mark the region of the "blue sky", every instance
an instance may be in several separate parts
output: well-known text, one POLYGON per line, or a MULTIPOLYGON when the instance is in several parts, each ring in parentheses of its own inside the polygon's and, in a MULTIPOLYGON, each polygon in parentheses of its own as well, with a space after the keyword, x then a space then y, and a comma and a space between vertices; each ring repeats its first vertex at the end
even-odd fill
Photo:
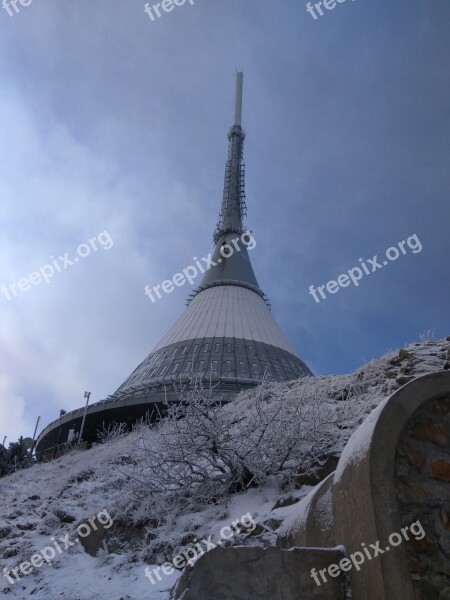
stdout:
POLYGON ((59 410, 82 406, 84 390, 90 390, 94 402, 113 392, 167 331, 183 310, 190 289, 185 286, 153 305, 143 293, 145 284, 157 285, 211 250, 212 231, 218 215, 233 101, 234 70, 245 70, 243 123, 246 134, 248 224, 258 243, 251 256, 259 283, 271 299, 274 315, 302 357, 317 374, 344 373, 433 329, 436 339, 449 335, 449 102, 449 1, 348 0, 314 21, 301 0, 231 0, 194 0, 152 22, 144 12, 144 2, 133 0, 34 1, 12 17, 0 8, 0 117, 1 121, 0 202, 0 282, 9 285, 47 264, 50 256, 73 255, 78 245, 106 230, 114 242, 107 252, 103 248, 10 301, 0 294, 0 436, 31 435, 39 414, 43 425, 57 417, 59 410), (308 293, 309 285, 320 286, 359 264, 358 258, 371 259, 416 233, 423 251, 400 256, 398 260, 318 303, 308 293))

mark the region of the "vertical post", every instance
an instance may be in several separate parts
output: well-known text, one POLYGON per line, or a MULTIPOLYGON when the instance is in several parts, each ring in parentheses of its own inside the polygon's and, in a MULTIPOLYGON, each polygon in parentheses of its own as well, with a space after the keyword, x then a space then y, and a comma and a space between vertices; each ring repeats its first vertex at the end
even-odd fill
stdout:
POLYGON ((2 445, 3 447, 5 446, 5 442, 7 438, 6 434, 3 439, 2 445))
POLYGON ((31 452, 31 456, 33 453, 35 444, 37 429, 41 418, 42 417, 38 416, 34 432, 32 440, 31 452))
POLYGON ((233 125, 241 125, 242 115, 242 103, 243 81, 243 72, 237 72, 235 76, 236 78, 236 82, 235 103, 233 125))
POLYGON ((92 392, 85 392, 84 397, 85 398, 87 399, 84 412, 81 426, 80 433, 78 441, 78 445, 81 443, 85 422, 87 411, 89 400, 91 393, 92 392))

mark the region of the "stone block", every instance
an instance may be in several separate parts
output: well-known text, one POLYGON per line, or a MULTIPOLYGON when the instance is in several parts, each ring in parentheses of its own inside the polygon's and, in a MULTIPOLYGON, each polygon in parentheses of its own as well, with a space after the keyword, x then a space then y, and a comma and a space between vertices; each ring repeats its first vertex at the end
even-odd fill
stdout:
POLYGON ((450 482, 450 461, 443 459, 438 459, 434 461, 429 465, 429 473, 432 478, 441 480, 446 482, 450 482))
POLYGON ((436 445, 443 448, 447 447, 449 443, 449 439, 445 432, 444 428, 440 425, 432 422, 424 418, 418 419, 418 421, 411 435, 416 438, 423 441, 430 441, 436 445))
POLYGON ((294 548, 290 550, 283 550, 276 548, 231 547, 215 549, 202 556, 193 567, 188 566, 172 591, 170 600, 343 600, 346 596, 346 579, 342 573, 334 578, 326 574, 327 582, 318 586, 311 575, 311 569, 318 571, 325 569, 346 557, 342 549, 294 548))

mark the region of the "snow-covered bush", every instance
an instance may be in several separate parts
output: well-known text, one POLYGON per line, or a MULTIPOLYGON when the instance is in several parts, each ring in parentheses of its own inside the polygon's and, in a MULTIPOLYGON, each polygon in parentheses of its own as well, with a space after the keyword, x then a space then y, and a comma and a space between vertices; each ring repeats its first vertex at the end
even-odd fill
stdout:
POLYGON ((113 442, 119 438, 127 434, 128 430, 126 423, 121 423, 113 422, 106 427, 103 423, 103 428, 97 431, 97 437, 98 443, 102 443, 101 444, 113 442))
POLYGON ((343 392, 341 386, 337 394, 329 378, 308 378, 295 382, 295 393, 286 395, 286 386, 264 383, 256 393, 252 390, 225 405, 221 405, 220 398, 211 387, 205 388, 197 384, 175 404, 167 405, 167 416, 152 427, 142 424, 137 428, 138 435, 131 436, 134 446, 131 451, 135 460, 129 471, 134 495, 152 516, 162 522, 187 510, 192 511, 201 505, 221 503, 229 495, 253 486, 271 483, 283 487, 296 484, 299 477, 315 473, 327 457, 337 451, 370 408, 370 404, 365 396, 361 397, 361 382, 355 376, 343 392))

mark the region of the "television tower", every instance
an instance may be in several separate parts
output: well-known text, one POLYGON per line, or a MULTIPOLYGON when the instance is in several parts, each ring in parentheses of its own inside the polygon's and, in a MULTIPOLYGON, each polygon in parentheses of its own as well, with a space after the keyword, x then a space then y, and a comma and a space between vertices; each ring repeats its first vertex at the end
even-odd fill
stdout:
POLYGON ((242 128, 242 106, 243 72, 237 72, 233 123, 228 134, 228 155, 225 169, 224 188, 219 217, 213 236, 214 247, 211 259, 213 266, 206 270, 200 285, 189 295, 187 307, 171 329, 114 393, 105 400, 65 414, 44 429, 37 440, 37 453, 56 453, 55 449, 79 432, 83 422, 83 440, 90 442, 96 441, 97 431, 109 423, 124 422, 130 425, 156 408, 162 409, 166 400, 178 400, 181 388, 199 379, 211 383, 224 399, 230 399, 242 390, 259 385, 263 379, 269 381, 285 381, 314 375, 301 359, 272 316, 269 304, 255 277, 248 251, 256 245, 253 235, 243 225, 247 211, 245 193, 245 168, 243 158, 245 134, 242 128))

